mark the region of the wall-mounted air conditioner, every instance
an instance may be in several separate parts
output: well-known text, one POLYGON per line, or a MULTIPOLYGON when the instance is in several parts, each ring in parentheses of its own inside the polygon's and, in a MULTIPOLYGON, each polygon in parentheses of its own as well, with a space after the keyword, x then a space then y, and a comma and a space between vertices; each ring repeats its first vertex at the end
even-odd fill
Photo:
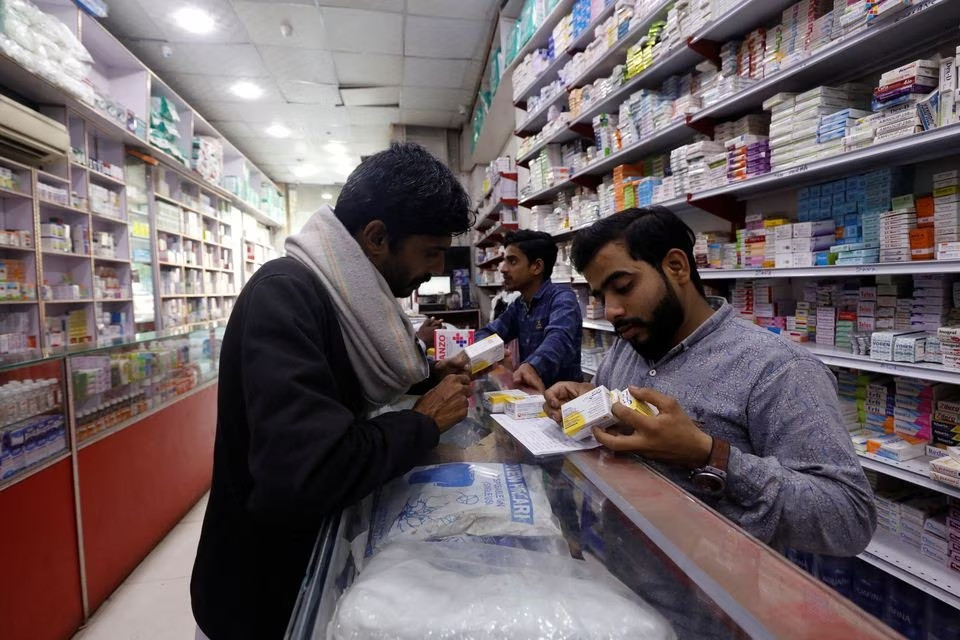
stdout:
POLYGON ((0 94, 0 155, 21 162, 32 165, 41 165, 66 155, 69 149, 69 135, 64 125, 0 94))

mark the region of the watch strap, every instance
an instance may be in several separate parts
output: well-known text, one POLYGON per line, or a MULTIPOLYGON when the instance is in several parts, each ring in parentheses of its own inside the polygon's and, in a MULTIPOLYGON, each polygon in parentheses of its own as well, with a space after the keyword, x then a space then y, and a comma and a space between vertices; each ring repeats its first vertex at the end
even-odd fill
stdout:
POLYGON ((728 441, 714 437, 710 455, 706 466, 726 472, 727 470, 730 454, 730 445, 728 441))

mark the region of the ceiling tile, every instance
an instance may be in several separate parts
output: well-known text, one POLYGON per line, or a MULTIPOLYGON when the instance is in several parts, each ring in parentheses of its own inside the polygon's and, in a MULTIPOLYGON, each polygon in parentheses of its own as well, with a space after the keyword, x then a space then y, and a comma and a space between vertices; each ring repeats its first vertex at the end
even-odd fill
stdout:
POLYGON ((399 104, 400 94, 400 87, 395 86, 391 87, 384 87, 341 89, 340 92, 344 105, 349 106, 395 106, 399 104))
POLYGON ((235 140, 243 138, 249 138, 260 137, 263 133, 259 130, 246 123, 237 121, 212 121, 211 125, 227 138, 235 140))
POLYGON ((140 4, 136 2, 120 3, 120 6, 111 6, 109 16, 105 24, 112 33, 121 34, 124 39, 148 39, 157 40, 165 38, 162 31, 153 21, 140 4))
POLYGON ((257 77, 269 75, 258 51, 252 44, 214 44, 182 43, 170 45, 174 53, 168 58, 158 55, 151 62, 151 66, 159 72, 213 75, 235 77, 257 77))
POLYGON ((370 124, 373 125, 378 124, 383 125, 395 123, 399 120, 399 109, 395 108, 381 107, 347 107, 351 124, 362 125, 370 124))
POLYGON ((333 57, 340 85, 370 86, 385 85, 396 85, 401 83, 403 70, 403 60, 402 56, 346 53, 334 52, 333 57))
POLYGON ((318 8, 314 6, 282 5, 276 4, 259 4, 237 1, 235 4, 236 10, 254 44, 301 48, 323 49, 327 48, 323 16, 318 8), (283 35, 280 28, 284 24, 289 25, 292 30, 289 38, 283 35))
POLYGON ((450 111, 455 111, 462 105, 469 107, 471 96, 469 92, 459 89, 452 89, 417 87, 404 87, 401 94, 400 106, 405 109, 426 109, 450 111))
POLYGON ((161 30, 170 43, 192 42, 213 43, 242 43, 250 41, 245 28, 228 0, 174 0, 174 2, 152 2, 148 0, 140 0, 141 5, 147 14, 161 30), (216 24, 214 31, 206 34, 193 34, 179 27, 172 17, 176 10, 184 6, 192 6, 205 10, 211 14, 216 24))
MULTIPOLYGON (((239 104, 248 106, 263 103, 272 103, 283 102, 282 96, 274 81, 270 78, 255 78, 249 80, 262 88, 264 92, 262 96, 256 100, 244 100, 230 92, 230 87, 239 80, 235 77, 213 76, 189 74, 165 74, 164 79, 170 86, 203 113, 203 104, 207 102, 235 102, 239 104)), ((221 119, 214 115, 209 114, 209 119, 221 119)))
POLYGON ((405 8, 404 0, 321 0, 317 3, 322 7, 340 7, 376 11, 403 13, 405 8))
POLYGON ((420 57, 470 59, 474 58, 486 40, 490 27, 489 23, 479 21, 408 16, 406 20, 405 43, 405 54, 420 57))
POLYGON ((278 80, 277 83, 281 93, 287 102, 301 104, 314 104, 332 107, 341 103, 340 93, 336 84, 322 84, 310 82, 291 80, 278 80))
POLYGON ((451 111, 418 109, 401 109, 400 118, 401 123, 409 125, 417 125, 447 128, 451 115, 451 111))
POLYGON ((323 8, 322 12, 324 17, 329 48, 336 51, 391 54, 403 54, 403 16, 399 14, 336 8, 323 8))
POLYGON ((407 13, 416 15, 483 20, 491 20, 497 4, 495 0, 407 0, 407 13))
POLYGON ((469 68, 469 61, 463 60, 451 60, 424 58, 405 57, 403 81, 406 86, 436 87, 461 88, 469 68))
POLYGON ((352 140, 362 143, 379 143, 388 146, 391 135, 391 127, 382 125, 355 125, 351 127, 349 135, 352 140))
POLYGON ((328 51, 315 50, 307 51, 302 49, 270 46, 259 46, 258 48, 267 71, 280 79, 289 79, 309 81, 324 84, 336 84, 338 80, 332 56, 328 51))

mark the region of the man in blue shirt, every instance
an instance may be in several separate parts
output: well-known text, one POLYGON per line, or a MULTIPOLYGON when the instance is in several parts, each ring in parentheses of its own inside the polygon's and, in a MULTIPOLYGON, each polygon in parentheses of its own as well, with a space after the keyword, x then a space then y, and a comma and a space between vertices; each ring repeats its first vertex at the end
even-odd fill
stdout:
POLYGON ((505 254, 500 270, 503 275, 505 288, 509 291, 517 291, 521 294, 500 317, 476 333, 476 341, 496 333, 506 342, 518 338, 520 365, 515 371, 514 382, 519 386, 532 389, 539 393, 556 382, 582 379, 581 363, 582 317, 578 298, 570 286, 554 284, 550 279, 558 252, 554 239, 548 233, 522 230, 507 235, 504 242, 505 254))

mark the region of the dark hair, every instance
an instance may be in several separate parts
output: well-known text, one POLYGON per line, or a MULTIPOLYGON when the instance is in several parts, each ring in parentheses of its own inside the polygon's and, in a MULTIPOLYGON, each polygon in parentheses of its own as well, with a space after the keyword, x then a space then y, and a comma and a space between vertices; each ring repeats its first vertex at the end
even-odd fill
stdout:
POLYGON ((372 221, 381 220, 386 226, 392 246, 405 237, 412 235, 458 235, 466 232, 473 224, 469 197, 461 184, 449 168, 420 145, 413 143, 392 143, 390 148, 368 157, 350 174, 339 195, 334 213, 352 236, 372 221))
POLYGON ((540 258, 543 262, 544 266, 543 276, 544 280, 551 277, 558 253, 558 248, 552 236, 545 232, 526 230, 521 230, 507 234, 503 244, 504 248, 512 245, 517 247, 528 259, 531 264, 540 258))
POLYGON ((697 268, 693 252, 695 235, 688 225, 672 212, 660 205, 641 208, 631 208, 608 217, 579 232, 573 243, 571 254, 573 264, 577 271, 582 271, 601 249, 609 243, 620 240, 624 242, 632 258, 646 262, 662 273, 662 261, 671 249, 681 249, 687 257, 691 271, 691 280, 699 293, 704 297, 705 293, 697 268))

